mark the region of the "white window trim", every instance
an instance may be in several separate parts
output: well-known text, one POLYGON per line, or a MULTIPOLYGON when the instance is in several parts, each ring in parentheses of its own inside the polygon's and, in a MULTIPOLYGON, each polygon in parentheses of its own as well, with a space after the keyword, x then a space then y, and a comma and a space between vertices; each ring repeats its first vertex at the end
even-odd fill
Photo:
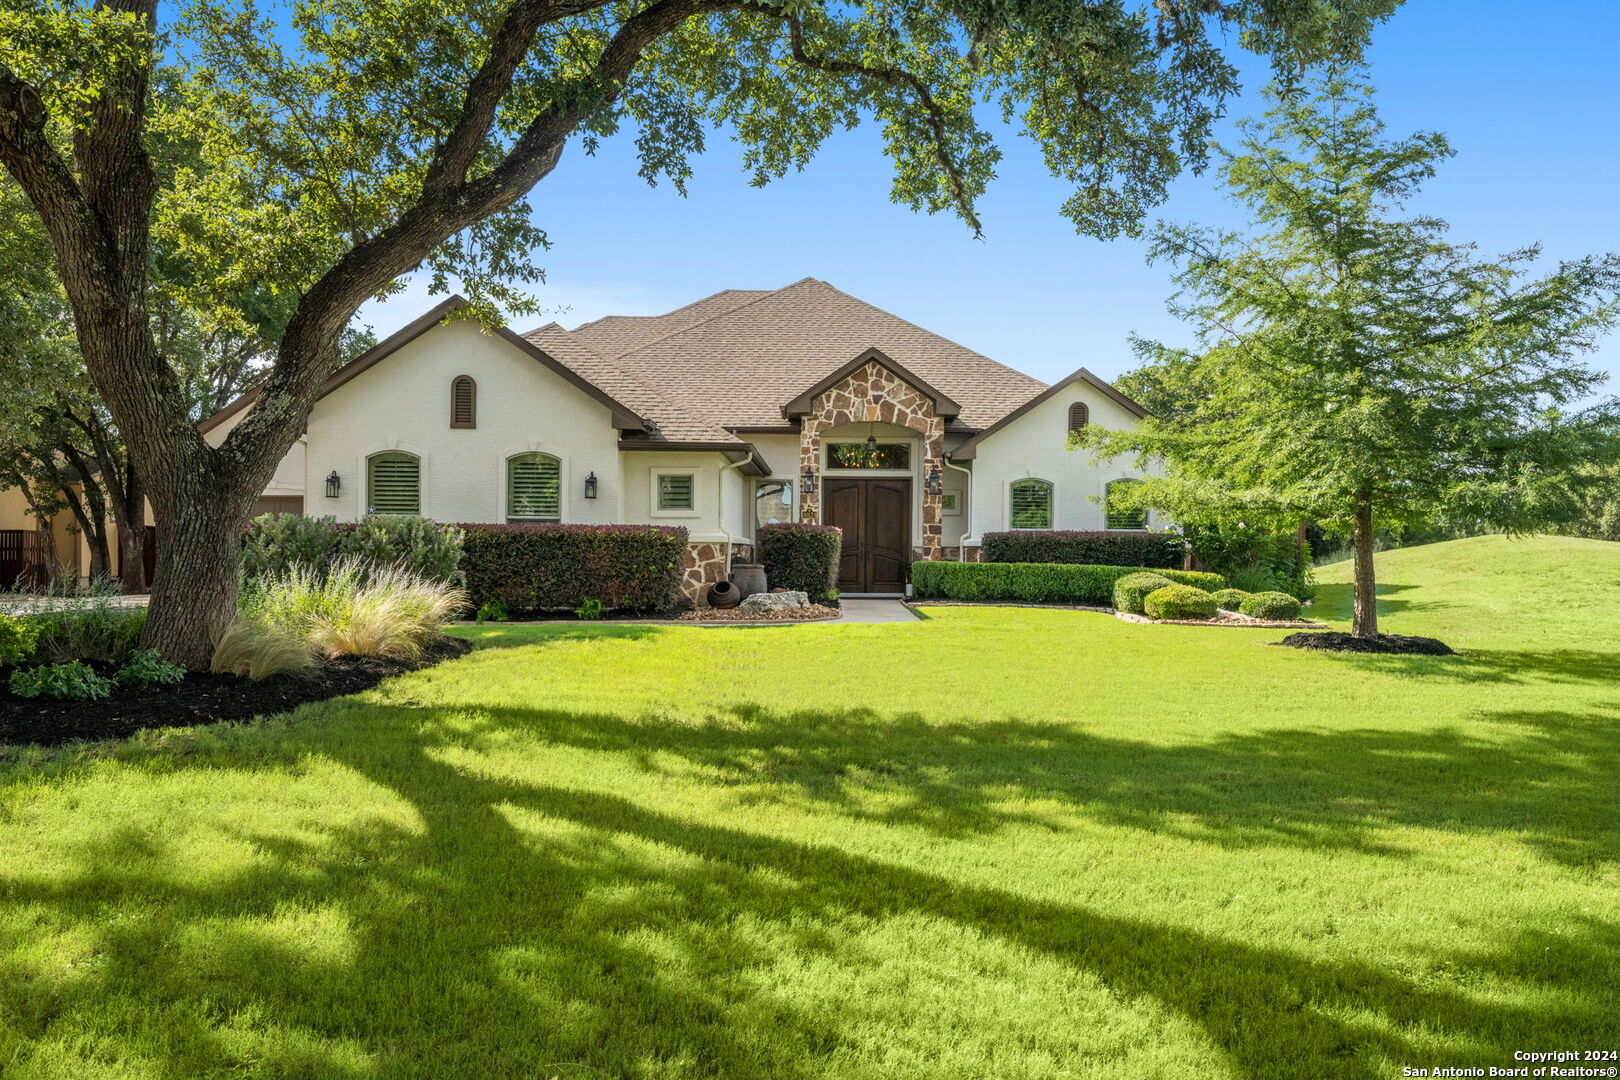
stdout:
POLYGON ((699 518, 703 516, 704 488, 702 482, 706 470, 696 466, 673 468, 654 468, 650 470, 650 512, 653 517, 664 518, 699 518), (693 505, 690 510, 662 510, 659 505, 660 478, 668 475, 679 475, 692 477, 693 505))
POLYGON ((1057 481, 1049 477, 1033 473, 1011 478, 1004 482, 1002 503, 1004 528, 1008 531, 1027 531, 1032 532, 1057 530, 1059 521, 1059 485, 1057 481), (1013 485, 1028 480, 1038 480, 1048 484, 1051 494, 1050 517, 1051 524, 1047 528, 1022 529, 1013 527, 1011 520, 1012 516, 1011 495, 1013 485))

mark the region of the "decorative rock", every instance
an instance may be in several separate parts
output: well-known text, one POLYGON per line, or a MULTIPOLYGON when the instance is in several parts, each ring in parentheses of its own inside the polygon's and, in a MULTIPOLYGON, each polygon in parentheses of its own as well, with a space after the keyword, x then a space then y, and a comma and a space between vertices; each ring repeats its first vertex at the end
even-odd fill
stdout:
POLYGON ((749 596, 742 600, 738 610, 742 612, 758 614, 775 611, 801 609, 810 606, 807 594, 802 591, 784 591, 780 592, 758 593, 749 596))

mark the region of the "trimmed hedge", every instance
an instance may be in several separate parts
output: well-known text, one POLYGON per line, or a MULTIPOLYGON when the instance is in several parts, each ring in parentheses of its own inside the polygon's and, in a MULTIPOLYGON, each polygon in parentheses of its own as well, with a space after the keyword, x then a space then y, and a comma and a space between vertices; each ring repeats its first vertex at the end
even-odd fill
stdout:
POLYGON ((1234 588, 1228 588, 1215 591, 1213 595, 1219 608, 1230 611, 1239 611, 1239 605, 1252 594, 1243 590, 1234 588))
POLYGON ((1241 614, 1256 618, 1270 620, 1294 620, 1300 617, 1302 606, 1299 600, 1289 594, 1278 591, 1254 593, 1244 600, 1238 609, 1241 614))
POLYGON ((1017 530, 985 533, 982 542, 982 560, 993 563, 1048 563, 1123 566, 1152 569, 1175 568, 1183 564, 1184 546, 1180 536, 1172 533, 1135 531, 1017 530))
POLYGON ((633 525, 465 524, 461 565, 470 604, 475 610, 492 601, 500 601, 511 615, 576 610, 588 599, 600 600, 604 611, 668 611, 678 604, 688 535, 686 528, 633 525))
POLYGON ((1113 606, 1119 611, 1144 615, 1146 597, 1157 590, 1172 586, 1176 583, 1159 572, 1147 571, 1128 574, 1115 582, 1112 593, 1113 606))
POLYGON ((1207 620, 1213 618, 1217 609, 1215 598, 1207 591, 1184 585, 1170 585, 1149 593, 1144 602, 1144 612, 1148 617, 1158 620, 1207 620))
POLYGON ((838 527, 795 523, 762 525, 756 532, 757 556, 765 568, 768 587, 804 591, 812 601, 826 600, 835 594, 843 533, 838 527))
POLYGON ((1111 606, 1115 581, 1131 574, 1154 572, 1174 583, 1209 589, 1224 587, 1225 582, 1218 574, 1173 570, 1150 571, 1140 567, 1039 563, 974 563, 919 561, 911 565, 913 590, 916 597, 964 600, 997 600, 1111 606))

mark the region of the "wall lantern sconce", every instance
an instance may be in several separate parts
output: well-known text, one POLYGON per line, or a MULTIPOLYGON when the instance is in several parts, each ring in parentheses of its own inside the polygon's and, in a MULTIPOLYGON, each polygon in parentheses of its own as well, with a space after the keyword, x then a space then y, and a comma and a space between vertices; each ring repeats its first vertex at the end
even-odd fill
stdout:
POLYGON ((334 470, 326 477, 325 484, 325 493, 327 498, 338 498, 340 494, 341 483, 341 479, 338 473, 334 470))
POLYGON ((928 495, 940 495, 942 490, 941 473, 938 468, 931 468, 926 475, 925 484, 925 490, 928 495))
POLYGON ((801 475, 801 492, 806 495, 814 494, 816 490, 816 474, 814 470, 810 468, 805 468, 801 475))
POLYGON ((598 491, 598 480, 593 471, 587 477, 584 482, 584 497, 587 499, 596 499, 598 491))

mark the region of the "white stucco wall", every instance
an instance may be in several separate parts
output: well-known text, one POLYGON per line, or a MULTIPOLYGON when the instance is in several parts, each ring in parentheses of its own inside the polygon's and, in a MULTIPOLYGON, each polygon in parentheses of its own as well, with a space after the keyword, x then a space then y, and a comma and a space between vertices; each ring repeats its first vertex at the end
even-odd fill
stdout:
MULTIPOLYGON (((301 436, 293 445, 279 464, 271 480, 262 494, 274 496, 292 496, 305 494, 306 470, 306 449, 305 438, 301 436)), ((249 410, 243 410, 204 434, 204 440, 211 446, 219 446, 227 436, 248 414, 249 410)))
POLYGON ((562 521, 572 523, 612 523, 621 520, 620 455, 610 409, 512 344, 482 332, 476 322, 464 321, 433 328, 317 402, 309 418, 305 467, 306 513, 356 521, 365 511, 367 457, 382 451, 400 450, 420 457, 422 514, 435 520, 449 522, 505 522, 506 462, 512 455, 539 451, 561 460, 562 521), (476 428, 450 428, 451 381, 464 373, 477 383, 476 428), (342 477, 339 498, 325 498, 325 477, 334 470, 342 477), (598 479, 598 498, 584 498, 584 480, 593 471, 598 479))
MULTIPOLYGON (((968 544, 976 544, 985 532, 1009 529, 1009 484, 1024 477, 1038 477, 1054 484, 1054 529, 1101 530, 1106 527, 1101 497, 1109 481, 1143 475, 1131 458, 1092 463, 1090 450, 1067 450, 1068 414, 1070 405, 1079 400, 1088 405, 1090 424, 1117 429, 1135 426, 1136 417, 1092 386, 1079 379, 981 442, 971 463, 973 474, 972 534, 968 544)), ((948 519, 944 527, 945 544, 954 545, 962 528, 948 519)), ((1160 525, 1150 514, 1149 528, 1160 525)), ((953 479, 962 478, 948 470, 953 479)))

